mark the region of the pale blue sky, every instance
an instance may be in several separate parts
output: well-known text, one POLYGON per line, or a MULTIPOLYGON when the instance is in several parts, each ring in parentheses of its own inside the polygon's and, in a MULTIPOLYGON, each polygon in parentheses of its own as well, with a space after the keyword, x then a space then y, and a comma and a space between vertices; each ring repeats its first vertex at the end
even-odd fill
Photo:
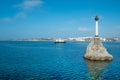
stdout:
POLYGON ((48 38, 61 37, 77 37, 90 36, 94 36, 95 30, 95 23, 94 18, 97 14, 98 15, 100 19, 99 22, 99 30, 100 36, 105 37, 120 37, 120 4, 120 0, 0 0, 0 39, 7 39, 26 38, 39 38, 43 37, 45 38, 50 37, 48 38))

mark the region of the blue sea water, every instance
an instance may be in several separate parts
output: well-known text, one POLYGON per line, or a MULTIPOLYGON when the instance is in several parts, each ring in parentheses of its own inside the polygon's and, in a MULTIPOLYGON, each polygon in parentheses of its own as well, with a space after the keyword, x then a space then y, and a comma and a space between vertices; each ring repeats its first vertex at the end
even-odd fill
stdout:
POLYGON ((64 44, 55 44, 54 42, 50 41, 39 41, 35 42, 29 41, 0 41, 0 80, 120 80, 120 42, 107 42, 103 43, 106 48, 107 48, 108 52, 112 54, 114 58, 114 60, 110 62, 106 62, 90 61, 84 59, 83 56, 85 54, 87 45, 90 43, 88 42, 68 42, 64 44))

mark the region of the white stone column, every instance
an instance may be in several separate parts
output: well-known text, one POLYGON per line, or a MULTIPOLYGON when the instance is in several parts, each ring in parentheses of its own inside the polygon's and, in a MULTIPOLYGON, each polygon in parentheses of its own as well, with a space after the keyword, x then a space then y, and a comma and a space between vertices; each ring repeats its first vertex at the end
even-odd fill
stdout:
POLYGON ((97 37, 99 35, 98 28, 98 21, 96 21, 96 26, 95 29, 96 27, 95 31, 96 29, 95 34, 97 37))

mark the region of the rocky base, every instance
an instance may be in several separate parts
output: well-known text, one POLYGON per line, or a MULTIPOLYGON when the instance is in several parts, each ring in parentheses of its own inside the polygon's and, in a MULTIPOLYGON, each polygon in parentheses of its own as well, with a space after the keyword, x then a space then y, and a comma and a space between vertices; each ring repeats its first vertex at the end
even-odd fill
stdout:
POLYGON ((113 60, 113 56, 109 54, 105 48, 102 44, 99 37, 95 36, 94 39, 93 37, 90 43, 87 47, 87 50, 85 56, 84 54, 84 58, 91 60, 104 61, 109 61, 113 60))

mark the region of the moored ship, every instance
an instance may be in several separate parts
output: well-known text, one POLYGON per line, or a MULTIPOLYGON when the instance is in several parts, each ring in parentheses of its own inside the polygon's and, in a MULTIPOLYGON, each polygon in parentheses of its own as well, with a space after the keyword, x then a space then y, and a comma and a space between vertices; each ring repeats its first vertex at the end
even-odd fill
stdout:
POLYGON ((55 43, 64 43, 66 42, 62 39, 57 39, 56 38, 55 43))

